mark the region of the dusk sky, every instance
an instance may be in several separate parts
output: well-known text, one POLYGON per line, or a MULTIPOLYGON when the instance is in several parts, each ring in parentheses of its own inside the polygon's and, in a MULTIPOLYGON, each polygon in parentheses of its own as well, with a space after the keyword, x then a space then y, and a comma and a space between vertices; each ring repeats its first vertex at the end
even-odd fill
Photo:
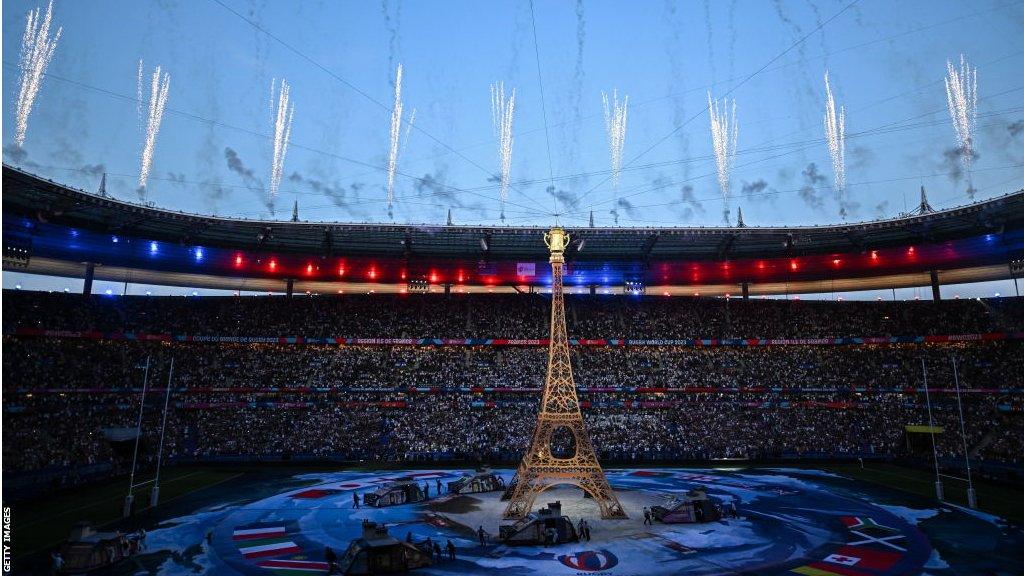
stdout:
POLYGON ((490 83, 499 81, 516 90, 513 155, 505 224, 549 224, 557 211, 566 225, 585 225, 592 211, 596 225, 649 226, 721 225, 727 205, 732 223, 740 206, 747 225, 824 224, 843 221, 823 125, 826 69, 837 101, 846 110, 846 221, 892 217, 915 206, 922 184, 938 209, 1017 191, 1024 179, 1024 1, 918 2, 804 0, 671 2, 547 1, 529 2, 285 2, 225 0, 54 1, 53 25, 64 29, 29 118, 24 147, 14 145, 19 47, 28 11, 45 5, 37 1, 9 0, 3 4, 3 162, 94 192, 105 172, 110 195, 136 202, 143 135, 135 97, 139 58, 149 75, 157 64, 171 76, 168 97, 144 201, 184 211, 255 218, 289 218, 296 199, 303 220, 443 222, 449 209, 457 223, 500 224, 498 147, 492 126, 490 83), (977 71, 976 156, 968 173, 961 162, 943 83, 948 59, 958 65, 961 53, 977 71), (728 206, 718 183, 707 108, 711 96, 735 98, 738 138, 728 206), (279 194, 269 201, 273 137, 269 87, 283 78, 291 85, 294 121, 279 194), (404 66, 403 99, 406 117, 415 109, 414 128, 402 130, 393 215, 387 214, 386 185, 395 66, 404 66), (629 98, 621 177, 617 189, 612 183, 601 91, 629 98))

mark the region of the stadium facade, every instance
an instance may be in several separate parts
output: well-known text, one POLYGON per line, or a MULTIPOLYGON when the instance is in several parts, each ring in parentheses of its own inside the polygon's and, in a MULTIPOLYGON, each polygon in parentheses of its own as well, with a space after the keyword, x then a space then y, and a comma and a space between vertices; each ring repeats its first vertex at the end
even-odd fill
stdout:
MULTIPOLYGON (((332 293, 336 291, 530 291, 551 285, 540 228, 527 227, 309 222, 250 220, 188 214, 124 201, 78 190, 7 165, 3 166, 4 270, 84 278, 87 292, 93 279, 208 288, 332 293)), ((950 210, 931 211, 923 192, 920 207, 911 213, 889 220, 824 226, 770 227, 570 228, 574 241, 567 249, 566 289, 579 292, 647 291, 675 295, 765 295, 931 286, 937 298, 939 285, 1006 279, 1019 276, 1024 250, 1024 190, 950 210)))

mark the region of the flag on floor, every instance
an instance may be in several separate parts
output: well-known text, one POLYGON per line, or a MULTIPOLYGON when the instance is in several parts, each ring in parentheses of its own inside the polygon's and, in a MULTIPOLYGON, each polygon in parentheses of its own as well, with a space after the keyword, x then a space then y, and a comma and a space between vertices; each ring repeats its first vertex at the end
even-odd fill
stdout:
POLYGON ((240 547, 239 552, 247 559, 277 556, 301 552, 301 548, 292 541, 287 538, 282 538, 271 540, 256 540, 245 543, 245 547, 240 547))
POLYGON ((848 529, 860 531, 872 530, 876 530, 892 532, 896 532, 897 530, 893 528, 879 524, 869 517, 842 516, 841 520, 848 529))
POLYGON ((233 531, 232 539, 236 541, 265 539, 282 537, 286 535, 286 528, 283 526, 269 526, 243 529, 237 529, 233 531))
POLYGON ((269 557, 301 552, 300 548, 288 537, 286 527, 282 525, 250 526, 242 528, 236 528, 232 534, 232 539, 239 548, 239 552, 248 559, 269 557))
POLYGON ((257 566, 271 570, 284 576, 328 573, 329 569, 329 565, 325 562, 298 560, 292 560, 272 559, 257 562, 257 566))
POLYGON ((317 489, 315 488, 302 491, 291 495, 291 498, 296 499, 317 499, 340 492, 340 490, 326 489, 317 489))

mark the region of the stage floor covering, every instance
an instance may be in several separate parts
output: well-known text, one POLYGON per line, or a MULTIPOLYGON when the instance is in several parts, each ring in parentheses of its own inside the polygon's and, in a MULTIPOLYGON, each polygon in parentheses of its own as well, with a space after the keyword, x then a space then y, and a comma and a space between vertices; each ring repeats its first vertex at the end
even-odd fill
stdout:
MULTIPOLYGON (((148 532, 146 554, 132 561, 140 574, 180 575, 197 573, 256 576, 326 574, 325 547, 332 547, 341 557, 352 539, 360 536, 362 519, 385 523, 394 538, 455 543, 457 560, 444 560, 412 574, 494 574, 515 575, 782 574, 867 576, 929 574, 1024 574, 1024 533, 994 516, 915 498, 820 471, 800 469, 608 469, 607 477, 630 517, 626 520, 600 520, 597 506, 574 487, 557 487, 539 496, 535 508, 557 499, 574 523, 585 517, 591 526, 592 541, 550 546, 511 547, 492 541, 480 546, 477 527, 497 536, 502 511, 501 492, 466 495, 436 494, 437 480, 444 485, 472 470, 425 470, 362 472, 318 472, 281 477, 280 488, 227 488, 221 501, 161 522, 148 532), (697 486, 704 486, 713 500, 736 503, 739 517, 701 524, 644 524, 642 508, 663 504, 697 486), (353 508, 352 491, 363 493, 402 477, 429 484, 431 498, 424 502, 380 508, 353 508)), ((509 481, 513 470, 494 470, 509 481)))

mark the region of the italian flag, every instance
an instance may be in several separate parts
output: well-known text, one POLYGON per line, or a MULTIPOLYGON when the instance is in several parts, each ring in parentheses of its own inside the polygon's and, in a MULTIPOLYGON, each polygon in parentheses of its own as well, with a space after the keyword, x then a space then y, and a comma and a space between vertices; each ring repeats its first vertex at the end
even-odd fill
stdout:
POLYGON ((285 576, 327 573, 329 569, 328 563, 324 562, 297 560, 279 560, 276 559, 257 562, 257 566, 268 569, 285 576))

